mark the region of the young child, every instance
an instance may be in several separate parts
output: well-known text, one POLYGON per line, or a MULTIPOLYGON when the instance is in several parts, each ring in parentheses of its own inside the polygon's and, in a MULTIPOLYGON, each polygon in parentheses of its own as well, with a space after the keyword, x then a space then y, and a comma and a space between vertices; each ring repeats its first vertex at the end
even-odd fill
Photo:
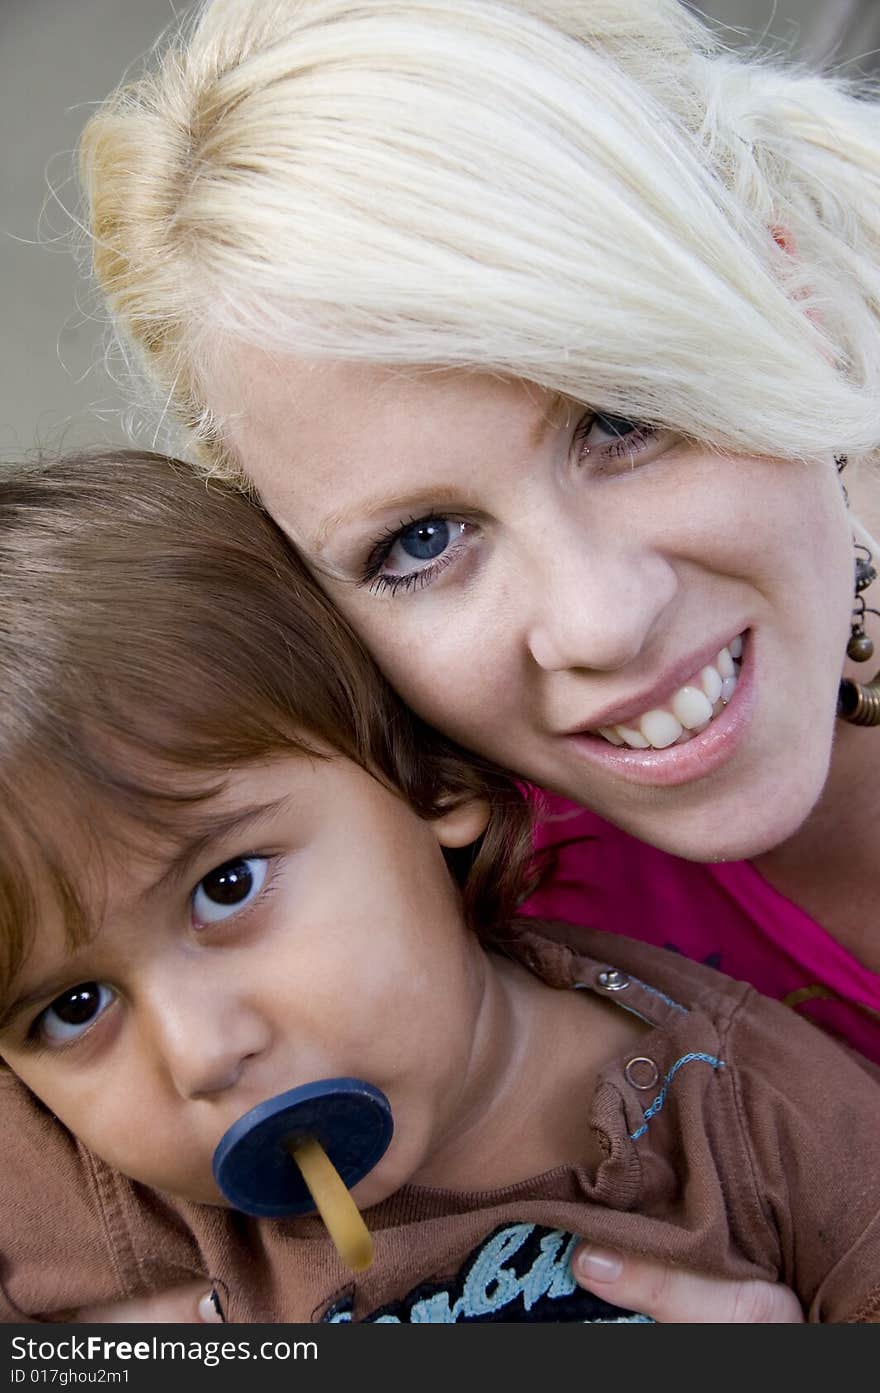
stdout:
POLYGON ((750 988, 655 947, 589 931, 514 922, 530 847, 527 806, 513 780, 421 726, 398 702, 272 523, 243 497, 161 457, 129 453, 8 469, 0 482, 0 934, 2 944, 0 1314, 5 1321, 56 1318, 84 1304, 143 1295, 196 1275, 211 1277, 230 1321, 429 1321, 637 1320, 577 1288, 566 1263, 576 1235, 721 1275, 778 1277, 794 1289, 815 1322, 880 1319, 880 1087, 851 1055, 750 988), (229 1126, 260 1101, 310 1081, 354 1075, 387 1094, 396 1124, 389 1149, 353 1192, 376 1241, 375 1262, 357 1278, 342 1265, 318 1217, 256 1221, 227 1208, 212 1176, 212 1153, 229 1126))

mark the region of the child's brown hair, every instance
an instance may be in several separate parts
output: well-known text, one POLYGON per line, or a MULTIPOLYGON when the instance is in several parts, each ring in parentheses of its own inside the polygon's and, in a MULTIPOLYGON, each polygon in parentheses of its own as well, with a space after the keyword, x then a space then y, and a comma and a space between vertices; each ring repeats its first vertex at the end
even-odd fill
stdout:
POLYGON ((485 940, 502 937, 521 893, 530 844, 528 800, 510 776, 454 745, 415 718, 385 683, 359 641, 327 600, 281 531, 263 511, 227 485, 200 480, 187 465, 148 452, 118 451, 6 467, 0 477, 0 988, 21 963, 37 919, 36 875, 63 907, 74 940, 87 931, 82 895, 59 810, 80 835, 98 817, 162 830, 219 789, 229 768, 277 754, 337 752, 366 768, 399 793, 420 816, 427 818, 473 795, 488 799, 492 818, 476 849, 446 855, 463 892, 466 918, 485 940), (180 787, 187 770, 194 774, 191 787, 180 787))

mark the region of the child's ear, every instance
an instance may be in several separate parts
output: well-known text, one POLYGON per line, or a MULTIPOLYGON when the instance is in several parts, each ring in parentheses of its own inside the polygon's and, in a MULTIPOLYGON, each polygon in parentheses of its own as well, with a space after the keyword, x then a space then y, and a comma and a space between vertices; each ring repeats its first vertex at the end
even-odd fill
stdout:
POLYGON ((430 821, 441 846, 448 848, 462 848, 472 844, 484 833, 490 818, 490 808, 488 800, 474 797, 455 805, 430 821))

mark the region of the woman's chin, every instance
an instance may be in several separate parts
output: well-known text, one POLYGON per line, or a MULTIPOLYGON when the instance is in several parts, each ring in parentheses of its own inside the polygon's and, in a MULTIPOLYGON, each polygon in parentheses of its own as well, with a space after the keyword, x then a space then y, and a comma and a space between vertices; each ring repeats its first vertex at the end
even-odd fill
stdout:
POLYGON ((664 810, 658 805, 652 810, 619 821, 618 825, 635 837, 661 850, 686 860, 708 863, 754 859, 787 842, 804 825, 820 796, 825 776, 808 789, 802 786, 787 791, 760 789, 729 799, 719 798, 702 806, 686 810, 664 810))

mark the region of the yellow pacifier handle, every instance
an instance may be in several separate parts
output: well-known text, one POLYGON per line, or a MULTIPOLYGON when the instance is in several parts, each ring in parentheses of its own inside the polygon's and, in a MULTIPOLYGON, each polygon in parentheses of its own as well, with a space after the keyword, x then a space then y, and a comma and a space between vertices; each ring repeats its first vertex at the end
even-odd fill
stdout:
POLYGON ((352 1271, 359 1272, 368 1269, 373 1259, 373 1239, 350 1193, 320 1143, 314 1137, 288 1144, 288 1151, 299 1170, 341 1259, 352 1271))

